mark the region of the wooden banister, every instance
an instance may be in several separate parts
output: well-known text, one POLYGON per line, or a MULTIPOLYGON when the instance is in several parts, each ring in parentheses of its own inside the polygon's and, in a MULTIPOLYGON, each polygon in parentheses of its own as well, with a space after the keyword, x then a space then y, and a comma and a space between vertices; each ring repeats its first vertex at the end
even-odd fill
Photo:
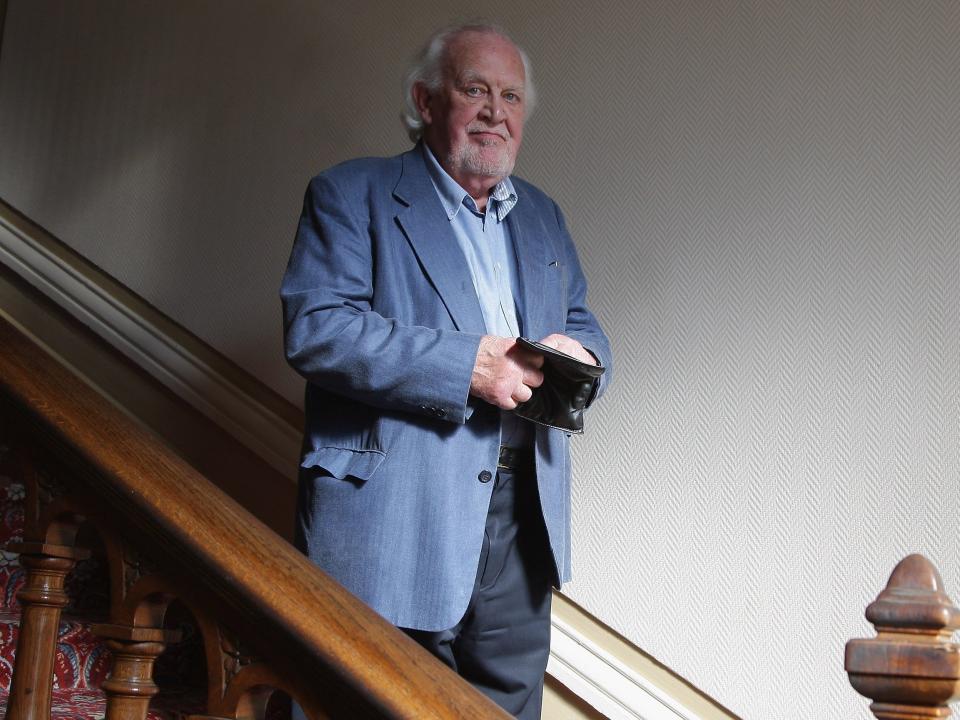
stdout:
POLYGON ((960 696, 960 647, 951 641, 952 634, 960 625, 960 613, 946 594, 938 571, 924 556, 914 554, 903 559, 893 571, 886 587, 867 609, 866 617, 877 629, 877 638, 850 640, 846 646, 845 667, 852 685, 861 694, 873 700, 870 709, 879 720, 923 720, 948 717, 951 713, 948 703, 960 696))
MULTIPOLYGON (((99 630, 126 660, 123 673, 114 665, 113 687, 128 699, 148 691, 151 661, 170 639, 162 629, 162 615, 173 593, 193 610, 205 635, 220 633, 215 647, 207 641, 208 668, 212 673, 208 717, 256 717, 258 704, 249 700, 257 687, 280 687, 297 699, 311 718, 505 718, 505 713, 311 564, 292 547, 199 474, 169 448, 8 323, 0 319, 0 435, 20 454, 28 484, 28 517, 23 550, 35 565, 48 565, 67 572, 77 551, 72 546, 79 522, 89 522, 106 535, 111 577, 111 618, 99 630), (212 652, 232 652, 240 658, 239 645, 245 648, 246 665, 211 667, 212 652), (65 486, 61 492, 43 491, 43 476, 65 486), (130 552, 141 554, 145 562, 130 562, 130 552)), ((19 649, 8 719, 41 717, 44 712, 26 704, 25 695, 36 695, 39 680, 20 667, 19 649), (29 693, 16 691, 16 682, 30 684, 29 693)), ((46 591, 37 590, 51 608, 44 620, 46 628, 61 602, 62 577, 46 591)), ((139 709, 122 712, 108 708, 108 717, 137 717, 139 709)))

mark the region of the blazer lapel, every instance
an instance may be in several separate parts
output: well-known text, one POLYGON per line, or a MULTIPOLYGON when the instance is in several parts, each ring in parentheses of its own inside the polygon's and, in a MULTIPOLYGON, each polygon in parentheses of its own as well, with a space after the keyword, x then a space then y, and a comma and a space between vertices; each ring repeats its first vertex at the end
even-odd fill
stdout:
POLYGON ((521 302, 520 309, 524 336, 537 341, 558 329, 550 327, 550 316, 556 317, 557 305, 563 302, 556 289, 559 284, 551 282, 551 273, 559 277, 558 258, 549 256, 549 247, 542 224, 529 198, 524 198, 518 189, 518 202, 508 215, 507 219, 517 259, 521 302))
POLYGON ((419 145, 402 156, 402 173, 393 195, 406 206, 397 213, 397 220, 430 280, 440 296, 458 330, 483 334, 486 330, 476 291, 463 254, 449 226, 449 222, 429 177, 419 145))

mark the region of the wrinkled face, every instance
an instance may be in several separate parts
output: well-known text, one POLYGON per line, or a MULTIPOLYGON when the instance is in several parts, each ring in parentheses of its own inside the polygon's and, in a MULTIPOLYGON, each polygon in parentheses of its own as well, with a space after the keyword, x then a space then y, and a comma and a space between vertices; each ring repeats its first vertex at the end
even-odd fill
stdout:
POLYGON ((525 76, 522 58, 510 41, 496 34, 480 32, 465 32, 456 36, 448 43, 440 89, 434 93, 419 85, 416 96, 424 124, 424 137, 448 173, 464 187, 479 182, 491 186, 512 172, 521 141, 525 114, 524 94, 525 76))

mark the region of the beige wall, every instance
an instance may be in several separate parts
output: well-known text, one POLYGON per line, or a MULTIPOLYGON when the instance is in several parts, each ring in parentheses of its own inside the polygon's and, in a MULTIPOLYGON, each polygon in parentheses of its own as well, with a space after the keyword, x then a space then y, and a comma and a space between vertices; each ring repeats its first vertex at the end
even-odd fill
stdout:
MULTIPOLYGON (((593 305, 613 338, 617 363, 615 385, 576 447, 574 599, 655 656, 746 718, 869 717, 842 675, 842 643, 869 630, 861 613, 899 557, 916 550, 931 555, 954 593, 960 584, 960 200, 960 4, 952 2, 746 0, 742 2, 509 3, 495 0, 484 9, 512 30, 532 55, 542 102, 528 128, 519 172, 551 193, 565 209, 591 283, 593 305)), ((277 291, 305 184, 313 172, 344 158, 401 151, 407 144, 397 119, 400 66, 432 27, 474 9, 464 3, 68 2, 10 0, 0 63, 0 196, 292 400, 301 384, 282 364, 277 291)))

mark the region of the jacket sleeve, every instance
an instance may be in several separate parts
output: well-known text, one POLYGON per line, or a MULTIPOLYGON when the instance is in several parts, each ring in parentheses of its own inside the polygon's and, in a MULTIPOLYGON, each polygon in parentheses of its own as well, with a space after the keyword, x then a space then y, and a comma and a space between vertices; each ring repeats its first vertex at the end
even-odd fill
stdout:
POLYGON ((587 350, 596 357, 600 364, 606 368, 604 374, 597 380, 592 394, 587 406, 604 393, 612 378, 613 360, 609 341, 592 312, 586 307, 587 285, 572 238, 567 230, 563 213, 555 203, 554 209, 560 230, 562 249, 566 271, 567 311, 565 334, 579 342, 587 350))
POLYGON ((462 423, 469 417, 468 402, 469 385, 481 336, 450 330, 407 325, 372 310, 374 252, 368 217, 358 218, 353 208, 366 205, 362 202, 349 203, 341 186, 323 174, 310 181, 290 260, 281 286, 285 339, 285 351, 288 362, 302 377, 326 390, 373 406, 462 423))

